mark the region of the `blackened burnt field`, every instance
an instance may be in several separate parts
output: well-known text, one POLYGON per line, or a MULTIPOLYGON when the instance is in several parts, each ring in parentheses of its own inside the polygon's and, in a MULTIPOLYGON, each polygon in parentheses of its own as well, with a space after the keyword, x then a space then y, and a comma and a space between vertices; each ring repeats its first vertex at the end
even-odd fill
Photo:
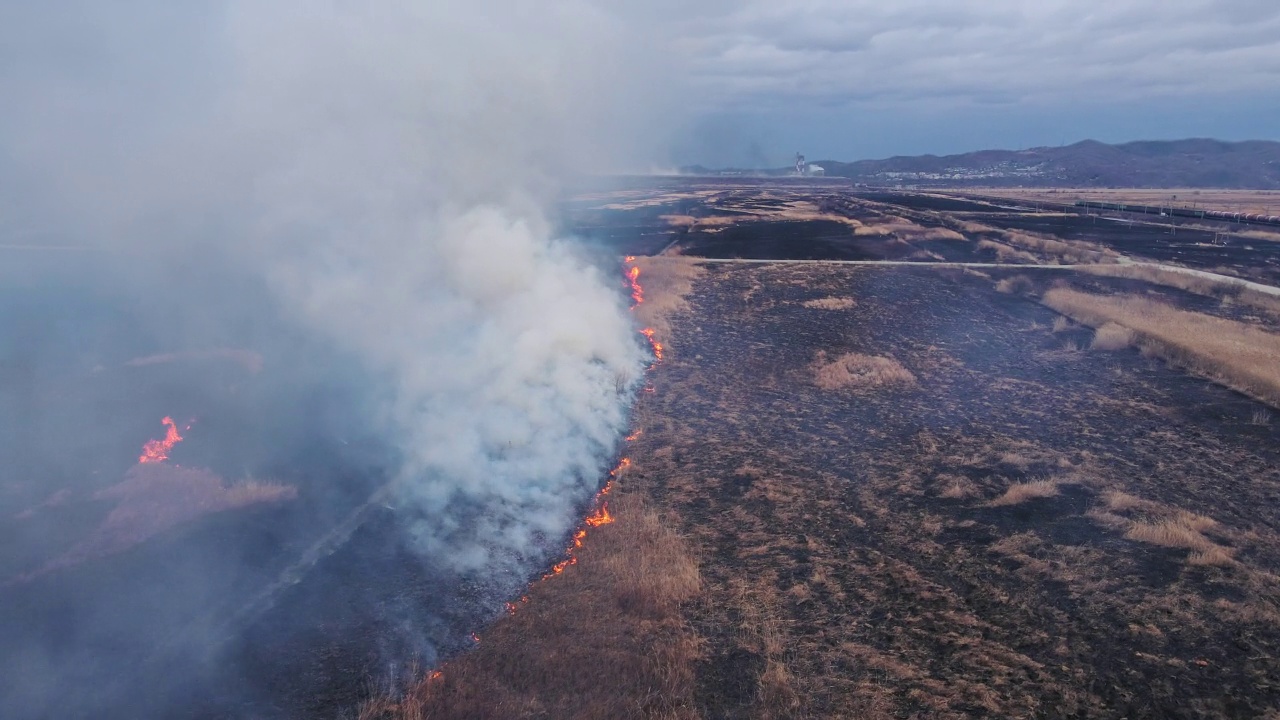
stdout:
POLYGON ((633 430, 606 498, 613 521, 584 529, 572 566, 533 585, 508 614, 481 632, 478 646, 440 666, 407 690, 364 706, 362 720, 441 718, 1169 718, 1275 717, 1280 694, 1280 298, 1239 278, 1265 278, 1267 258, 1208 243, 1195 263, 1152 235, 1088 236, 1016 228, 984 201, 896 193, 879 196, 828 187, 715 185, 673 180, 664 189, 630 189, 583 199, 568 209, 589 241, 622 255, 641 292, 634 319, 662 348, 634 409, 633 430), (1187 275, 1210 261, 1217 275, 1187 275))
POLYGON ((1275 427, 1251 422, 1255 404, 1137 354, 1082 352, 1052 328, 1056 314, 1035 303, 993 291, 988 279, 959 271, 807 265, 711 265, 672 324, 673 354, 657 371, 645 403, 632 487, 674 511, 700 555, 705 596, 689 608, 690 623, 705 642, 695 698, 705 717, 951 717, 1252 717, 1280 703, 1280 629, 1277 537, 1280 460, 1275 427))

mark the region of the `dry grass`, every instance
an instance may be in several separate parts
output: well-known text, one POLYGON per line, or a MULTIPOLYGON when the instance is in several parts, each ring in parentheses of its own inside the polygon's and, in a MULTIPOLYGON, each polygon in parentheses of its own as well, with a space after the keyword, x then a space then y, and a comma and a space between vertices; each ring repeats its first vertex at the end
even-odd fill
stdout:
POLYGON ((1019 504, 1026 501, 1037 498, 1053 497, 1058 495, 1058 482, 1054 480, 1043 480, 1016 484, 1008 488, 1004 494, 989 503, 990 506, 1006 506, 1019 504))
POLYGON ((1127 512, 1144 506, 1145 502, 1141 499, 1127 493, 1112 490, 1108 491, 1103 494, 1103 499, 1108 509, 1113 512, 1127 512))
POLYGON ((1231 233, 1231 234, 1246 238, 1262 240, 1273 242, 1280 242, 1280 233, 1272 231, 1262 230, 1241 230, 1231 233))
POLYGON ((1280 316, 1280 297, 1249 289, 1231 280, 1221 280, 1149 265, 1100 265, 1081 268, 1081 271, 1094 275, 1138 280, 1203 296, 1222 298, 1225 303, 1238 302, 1280 316))
POLYGON ((1142 297, 1129 295, 1107 296, 1095 295, 1064 288, 1054 288, 1046 293, 1042 300, 1046 305, 1078 322, 1097 328, 1113 323, 1129 329, 1136 334, 1143 349, 1241 391, 1280 407, 1280 336, 1240 322, 1182 310, 1142 297))
POLYGON ((941 483, 945 483, 945 487, 939 495, 943 498, 952 499, 964 499, 975 495, 979 492, 972 481, 962 476, 947 476, 937 478, 941 483))
POLYGON ((1134 345, 1136 338, 1135 333, 1130 329, 1109 321, 1097 329, 1091 345, 1093 349, 1112 351, 1120 350, 1134 345))
POLYGON ((1239 292, 1235 297, 1236 301, 1267 312, 1277 317, 1280 317, 1280 297, 1264 293, 1251 289, 1246 289, 1239 292))
POLYGON ((1060 240, 1019 231, 1007 230, 1000 232, 1004 240, 1012 245, 1037 252, 1075 264, 1096 263, 1105 262, 1114 257, 1115 253, 1060 240))
POLYGON ((996 283, 995 288, 998 292, 1009 294, 1020 294, 1025 293, 1034 288, 1034 283, 1024 275, 1018 275, 1013 277, 1002 279, 996 283))
POLYGON ((1105 265, 1086 267, 1079 270, 1093 275, 1140 280, 1205 296, 1219 296, 1237 289, 1235 286, 1202 277, 1146 265, 1134 265, 1105 265))
POLYGON ((916 385, 916 377, 895 359, 887 357, 865 355, 857 353, 847 353, 829 361, 825 352, 820 350, 812 368, 815 384, 826 390, 845 389, 868 389, 886 387, 907 387, 916 385))
POLYGON ((696 230, 712 232, 718 232, 724 228, 739 223, 745 219, 741 216, 714 216, 696 217, 688 215, 663 215, 659 218, 664 220, 669 226, 689 230, 696 230))
POLYGON ((1203 535, 1203 531, 1216 526, 1216 520, 1184 511, 1170 517, 1152 522, 1146 521, 1133 521, 1124 535, 1127 539, 1172 548, 1189 550, 1187 562, 1193 565, 1229 565, 1235 562, 1232 551, 1215 543, 1203 535))
POLYGON ((803 303, 803 307, 814 309, 834 310, 834 311, 851 309, 856 306, 856 302, 853 298, 845 297, 826 297, 818 299, 810 300, 803 303))
POLYGON ((1030 253, 1012 248, 1007 245, 989 240, 982 240, 977 243, 977 250, 992 250, 996 255, 998 260, 1002 262, 1039 264, 1041 259, 1030 253))
POLYGON ((115 505, 98 527, 94 529, 76 546, 24 579, 28 579, 61 568, 124 551, 166 531, 207 515, 257 504, 287 501, 297 497, 297 489, 293 486, 249 480, 228 484, 218 475, 207 469, 182 467, 165 463, 137 464, 127 473, 124 480, 95 494, 93 499, 114 501, 115 505))
POLYGON ((641 271, 638 280, 644 291, 644 301, 634 309, 634 316, 641 326, 654 329, 659 338, 670 348, 670 331, 669 318, 672 314, 686 309, 688 305, 685 298, 692 289, 695 281, 705 273, 705 269, 694 260, 689 258, 664 256, 660 257, 635 257, 630 264, 641 271))
POLYGON ((698 567, 683 538, 671 529, 671 525, 635 495, 621 494, 609 506, 616 521, 590 530, 574 566, 531 587, 527 600, 485 632, 478 646, 395 697, 379 697, 364 704, 359 715, 361 720, 507 720, 511 718, 659 718, 677 720, 697 718, 692 700, 698 641, 681 617, 680 605, 698 594, 701 583, 698 567))
POLYGON ((1219 566, 1236 564, 1233 551, 1216 543, 1204 535, 1205 531, 1218 527, 1217 521, 1210 517, 1145 500, 1117 490, 1109 490, 1102 494, 1103 504, 1087 513, 1095 522, 1114 531, 1122 532, 1126 539, 1163 547, 1188 550, 1188 564, 1203 566, 1219 566))

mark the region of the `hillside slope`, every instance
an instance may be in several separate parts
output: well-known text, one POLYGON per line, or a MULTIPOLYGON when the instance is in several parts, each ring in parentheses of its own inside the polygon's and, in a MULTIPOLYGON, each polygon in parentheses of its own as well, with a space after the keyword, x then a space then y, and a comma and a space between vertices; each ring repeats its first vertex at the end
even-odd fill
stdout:
POLYGON ((926 155, 851 162, 818 161, 828 174, 874 185, 913 184, 947 186, 985 185, 993 186, 1154 187, 1199 187, 1280 189, 1280 142, 1266 141, 1226 142, 1209 139, 1189 139, 1173 141, 1140 141, 1114 145, 1088 140, 1062 147, 1044 147, 1018 151, 988 150, 948 156, 926 155))

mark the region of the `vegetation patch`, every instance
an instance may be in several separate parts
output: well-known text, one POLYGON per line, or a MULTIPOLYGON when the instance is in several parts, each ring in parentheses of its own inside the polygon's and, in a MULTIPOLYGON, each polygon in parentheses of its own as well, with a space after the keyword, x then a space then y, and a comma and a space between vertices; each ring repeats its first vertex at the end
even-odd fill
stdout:
POLYGON ((858 353, 846 353, 829 360, 825 351, 819 351, 812 368, 815 384, 826 390, 847 389, 870 389, 886 387, 907 387, 916 385, 916 377, 898 361, 889 357, 866 355, 858 353))
POLYGON ((853 298, 847 297, 825 297, 818 299, 811 300, 803 302, 803 306, 812 309, 837 310, 847 310, 855 307, 857 303, 853 298))
POLYGON ((1176 308, 1166 304, 1136 295, 1097 295, 1064 288, 1054 288, 1045 293, 1042 303, 1078 322, 1097 328, 1112 324, 1131 330, 1139 337, 1139 344, 1146 351, 1280 407, 1280 336, 1240 322, 1176 308))

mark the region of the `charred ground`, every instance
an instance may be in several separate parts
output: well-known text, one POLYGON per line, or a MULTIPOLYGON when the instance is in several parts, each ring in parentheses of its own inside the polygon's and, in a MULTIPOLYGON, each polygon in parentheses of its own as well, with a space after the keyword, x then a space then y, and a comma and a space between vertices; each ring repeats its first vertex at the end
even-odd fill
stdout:
POLYGON ((846 268, 713 266, 672 333, 686 348, 658 371, 646 408, 655 428, 637 441, 650 456, 633 482, 677 513, 703 555, 704 601, 690 607, 690 620, 708 644, 699 671, 700 704, 706 717, 1028 716, 1151 717, 1248 716, 1277 703, 1276 533, 1280 520, 1271 510, 1280 491, 1275 426, 1252 424, 1256 404, 1137 355, 1068 350, 1072 335, 1052 332, 1053 312, 1025 300, 995 293, 985 278, 949 271, 846 268), (850 352, 898 359, 916 380, 900 387, 824 391, 812 381, 811 366, 818 352, 850 352), (1189 551, 1131 539, 1126 524, 1183 512, 1213 518, 1207 536, 1234 556, 1222 565, 1195 564, 1189 551), (857 310, 832 312, 803 304, 832 295, 856 298, 857 310), (1108 510, 1122 494, 1135 499, 1122 517, 1108 510), (1037 481, 1053 486, 1044 497, 1017 489, 1037 481), (752 637, 750 613, 763 613, 767 630, 752 637))
MULTIPOLYGON (((1233 389, 1219 357, 1156 326, 1138 332, 1115 322, 1082 325, 1049 307, 1087 296, 1114 310, 1140 299, 1265 343, 1280 329, 1274 298, 1247 296, 1234 285, 1119 262, 1174 257, 1188 267, 1228 267, 1241 276, 1269 278, 1270 248, 1206 243, 1190 255, 1154 226, 1045 214, 963 198, 799 188, 689 185, 588 202, 593 223, 618 228, 600 243, 631 255, 662 247, 664 257, 636 259, 647 301, 665 302, 659 337, 667 348, 639 401, 619 497, 649 509, 671 530, 671 557, 643 564, 632 546, 588 535, 580 564, 531 590, 529 603, 485 632, 480 649, 452 663, 397 702, 368 706, 366 717, 622 717, 785 718, 974 717, 1258 717, 1280 706, 1280 470, 1280 431, 1269 406, 1233 389), (642 566, 653 583, 688 566, 695 559, 701 583, 655 626, 637 617, 618 581, 600 581, 610 562, 642 566), (621 633, 630 661, 593 664, 573 650, 621 633), (562 672, 617 691, 608 710, 582 700, 562 672), (593 608, 570 628, 547 622, 569 600, 593 608), (657 695, 636 690, 632 678, 665 666, 657 695), (837 265, 822 260, 906 260, 926 267, 837 265), (513 659, 532 642, 540 652, 513 659)), ((629 527, 624 514, 610 532, 629 527)))

